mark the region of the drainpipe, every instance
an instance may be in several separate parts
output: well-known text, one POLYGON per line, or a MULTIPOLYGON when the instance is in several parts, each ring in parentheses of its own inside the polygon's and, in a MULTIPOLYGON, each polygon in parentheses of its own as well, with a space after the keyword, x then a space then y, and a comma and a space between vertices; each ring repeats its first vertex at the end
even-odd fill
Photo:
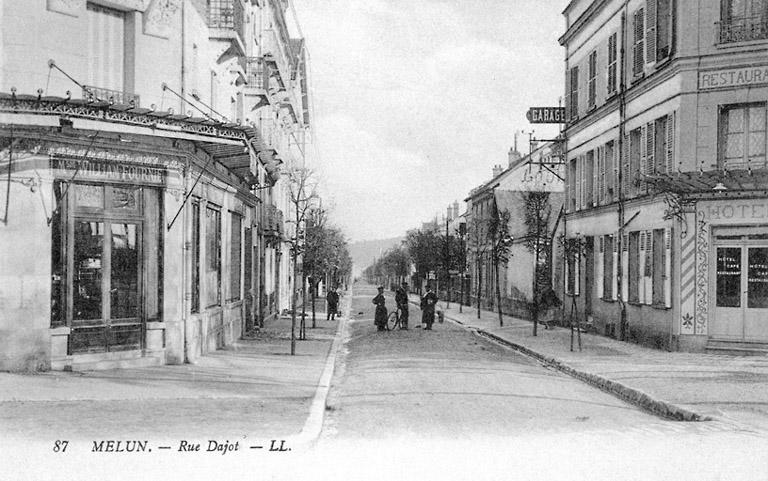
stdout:
POLYGON ((616 242, 618 255, 616 260, 617 264, 617 297, 620 308, 620 317, 619 336, 620 340, 625 341, 627 337, 627 318, 626 305, 623 299, 622 292, 623 278, 625 274, 622 270, 622 247, 625 220, 624 193, 621 187, 624 175, 629 175, 629 172, 623 172, 623 155, 626 115, 626 80, 627 75, 626 54, 626 24, 628 16, 628 2, 625 2, 621 20, 621 45, 619 66, 621 70, 619 78, 619 116, 618 163, 618 183, 616 187, 619 194, 619 200, 617 209, 618 223, 618 238, 616 242))

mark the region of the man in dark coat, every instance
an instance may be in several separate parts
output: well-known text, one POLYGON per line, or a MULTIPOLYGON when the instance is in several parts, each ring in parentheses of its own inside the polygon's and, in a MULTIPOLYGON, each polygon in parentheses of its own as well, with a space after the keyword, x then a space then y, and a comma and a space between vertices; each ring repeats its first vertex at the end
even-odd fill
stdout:
POLYGON ((384 289, 383 285, 378 288, 378 295, 373 298, 372 302, 376 305, 375 312, 375 323, 378 331, 384 331, 386 327, 387 319, 387 310, 385 306, 385 298, 383 294, 384 289))
POLYGON ((437 304, 438 298, 432 289, 431 285, 428 283, 426 288, 427 292, 423 295, 421 300, 422 318, 422 324, 425 324, 424 330, 432 330, 432 325, 434 321, 435 311, 435 305, 437 304))
POLYGON ((338 312, 339 295, 336 291, 336 287, 330 289, 326 297, 327 305, 327 320, 333 321, 338 312))
POLYGON ((403 282, 401 286, 397 290, 395 296, 395 301, 398 308, 400 309, 401 329, 408 329, 408 320, 409 316, 408 305, 408 286, 407 282, 403 282))

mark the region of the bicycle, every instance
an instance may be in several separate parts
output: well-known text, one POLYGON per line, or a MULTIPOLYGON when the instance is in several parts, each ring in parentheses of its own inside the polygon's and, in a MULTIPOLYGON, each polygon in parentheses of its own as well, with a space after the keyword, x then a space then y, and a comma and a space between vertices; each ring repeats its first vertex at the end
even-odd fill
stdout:
POLYGON ((387 317, 386 330, 391 331, 397 329, 403 329, 402 320, 402 311, 400 307, 396 309, 389 313, 387 317))

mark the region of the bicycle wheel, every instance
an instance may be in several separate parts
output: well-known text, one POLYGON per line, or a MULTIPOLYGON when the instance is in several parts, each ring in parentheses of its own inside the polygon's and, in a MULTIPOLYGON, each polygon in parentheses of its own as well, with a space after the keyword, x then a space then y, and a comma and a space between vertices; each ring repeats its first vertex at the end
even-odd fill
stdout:
POLYGON ((386 329, 389 330, 394 330, 398 320, 397 312, 396 311, 392 311, 388 316, 387 318, 386 329))

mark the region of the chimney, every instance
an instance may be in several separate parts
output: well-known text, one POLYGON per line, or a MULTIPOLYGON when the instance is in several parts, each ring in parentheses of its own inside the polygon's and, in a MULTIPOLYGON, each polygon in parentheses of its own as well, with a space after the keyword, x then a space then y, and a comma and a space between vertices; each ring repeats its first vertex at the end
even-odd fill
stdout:
POLYGON ((495 178, 501 174, 503 170, 501 166, 502 165, 494 165, 493 168, 492 173, 493 171, 493 178, 495 178))
POLYGON ((512 148, 509 149, 508 156, 509 160, 508 162, 508 166, 512 168, 513 164, 522 158, 522 156, 516 149, 512 148))

